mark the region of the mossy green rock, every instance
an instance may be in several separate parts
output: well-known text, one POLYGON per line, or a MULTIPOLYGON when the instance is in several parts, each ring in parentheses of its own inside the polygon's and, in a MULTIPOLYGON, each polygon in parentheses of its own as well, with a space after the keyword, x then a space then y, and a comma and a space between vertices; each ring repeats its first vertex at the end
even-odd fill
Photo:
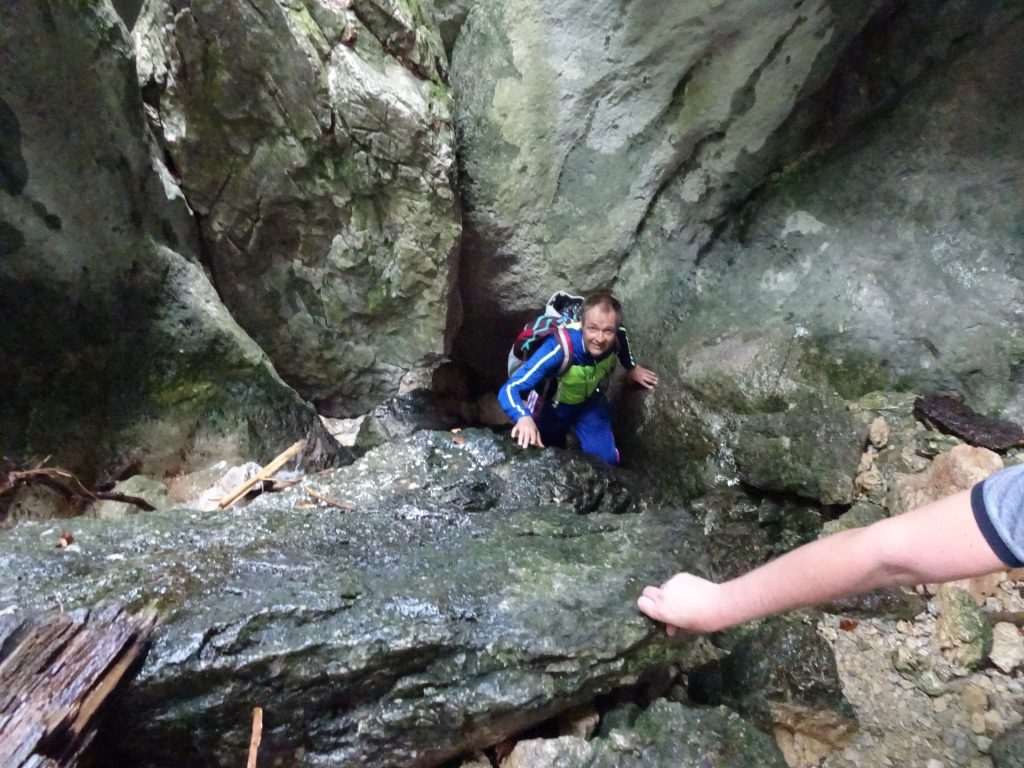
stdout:
POLYGON ((757 625, 732 631, 723 638, 730 652, 726 658, 710 663, 690 673, 689 691, 694 700, 702 703, 726 705, 749 717, 762 729, 770 730, 772 722, 772 704, 794 705, 811 710, 825 710, 850 723, 856 722, 854 710, 844 696, 831 648, 817 632, 813 622, 799 615, 769 619, 757 625))
POLYGON ((991 650, 993 640, 991 623, 985 613, 966 589, 946 584, 942 586, 937 596, 938 606, 935 635, 947 659, 961 675, 978 668, 987 658, 991 650))
POLYGON ((534 768, 678 768, 682 766, 714 766, 718 768, 783 768, 787 764, 772 738, 756 729, 728 708, 690 707, 660 699, 639 715, 632 724, 614 727, 606 736, 587 741, 573 737, 522 742, 516 746, 510 765, 534 768))
POLYGON ((760 489, 793 494, 816 500, 828 505, 852 503, 854 490, 853 483, 867 429, 849 411, 842 399, 831 397, 804 397, 792 401, 786 410, 775 413, 758 414, 745 419, 738 433, 734 454, 739 477, 746 483, 760 489))
POLYGON ((24 523, 0 535, 0 570, 18 576, 0 583, 0 611, 86 605, 111 597, 135 606, 152 602, 162 614, 162 628, 145 666, 113 715, 118 729, 104 742, 106 763, 142 766, 235 765, 247 749, 252 706, 265 708, 261 759, 308 765, 431 765, 495 742, 613 689, 630 686, 669 665, 695 666, 690 643, 672 642, 635 608, 641 588, 680 568, 707 573, 700 534, 684 515, 647 506, 626 475, 574 452, 520 450, 510 440, 482 430, 423 432, 371 451, 350 467, 305 478, 305 486, 263 496, 241 509, 208 513, 177 510, 132 515, 116 522, 78 519, 61 524, 74 532, 76 544, 66 551, 54 546, 59 531, 41 523, 24 523))
POLYGON ((995 768, 1024 768, 1024 724, 1018 724, 1003 733, 993 740, 990 752, 995 768))

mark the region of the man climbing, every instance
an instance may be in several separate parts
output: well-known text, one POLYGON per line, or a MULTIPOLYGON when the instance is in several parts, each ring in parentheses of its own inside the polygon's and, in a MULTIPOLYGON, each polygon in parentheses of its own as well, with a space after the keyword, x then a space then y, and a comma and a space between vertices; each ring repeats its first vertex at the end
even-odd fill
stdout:
POLYGON ((584 302, 581 322, 567 325, 568 351, 555 335, 550 336, 525 363, 514 372, 499 392, 499 400, 505 412, 515 423, 511 434, 520 447, 564 446, 568 429, 573 428, 582 449, 610 464, 618 464, 619 458, 611 428, 610 408, 600 386, 615 367, 616 353, 628 372, 629 379, 647 389, 654 389, 659 377, 652 371, 634 363, 627 344, 618 342, 625 332, 620 326, 621 304, 609 293, 598 293, 584 302), (536 388, 549 376, 557 376, 557 388, 551 400, 542 404, 536 421, 523 403, 522 395, 536 388), (570 364, 563 374, 558 375, 567 354, 572 356, 570 364))

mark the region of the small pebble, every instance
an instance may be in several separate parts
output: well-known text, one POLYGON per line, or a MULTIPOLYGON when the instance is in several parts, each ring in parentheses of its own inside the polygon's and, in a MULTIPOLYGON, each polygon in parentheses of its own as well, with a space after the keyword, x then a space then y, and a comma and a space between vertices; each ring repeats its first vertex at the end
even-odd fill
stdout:
POLYGON ((986 722, 985 715, 979 712, 975 712, 971 717, 970 725, 973 732, 977 734, 984 734, 986 730, 986 722))

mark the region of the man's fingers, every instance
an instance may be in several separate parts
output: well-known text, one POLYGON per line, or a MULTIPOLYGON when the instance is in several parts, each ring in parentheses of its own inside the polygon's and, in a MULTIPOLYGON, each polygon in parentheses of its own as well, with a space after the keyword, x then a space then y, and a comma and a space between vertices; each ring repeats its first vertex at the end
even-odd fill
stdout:
POLYGON ((660 606, 656 599, 660 592, 658 588, 649 586, 644 589, 642 594, 637 601, 637 605, 640 610, 647 615, 657 620, 661 620, 661 613, 660 606))
POLYGON ((641 595, 637 600, 637 606, 644 614, 657 621, 665 622, 666 626, 666 634, 670 637, 674 637, 678 631, 677 627, 666 622, 662 614, 660 600, 662 594, 662 590, 656 587, 650 586, 646 586, 641 595))

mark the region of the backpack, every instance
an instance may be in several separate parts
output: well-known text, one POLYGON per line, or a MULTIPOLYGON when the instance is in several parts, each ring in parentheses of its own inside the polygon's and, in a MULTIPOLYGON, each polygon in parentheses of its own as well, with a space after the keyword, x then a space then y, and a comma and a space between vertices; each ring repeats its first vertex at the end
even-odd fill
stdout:
POLYGON ((552 335, 556 336, 563 353, 563 359, 556 376, 561 376, 571 365, 573 357, 573 348, 566 326, 570 323, 580 321, 584 299, 563 291, 556 291, 547 302, 544 313, 525 325, 518 335, 509 353, 508 360, 508 375, 510 376, 552 335))

